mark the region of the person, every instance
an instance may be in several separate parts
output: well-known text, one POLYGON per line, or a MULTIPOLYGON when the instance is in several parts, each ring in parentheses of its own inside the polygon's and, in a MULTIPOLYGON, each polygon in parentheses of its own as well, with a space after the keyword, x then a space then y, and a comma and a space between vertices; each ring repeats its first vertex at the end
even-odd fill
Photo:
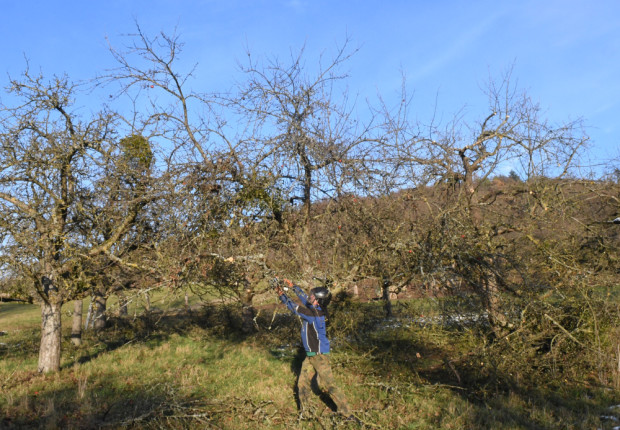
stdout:
POLYGON ((326 325, 328 317, 327 307, 331 299, 331 293, 327 287, 317 287, 312 289, 309 296, 299 287, 286 278, 281 282, 276 282, 276 292, 284 305, 301 319, 301 336, 306 355, 302 365, 298 380, 298 391, 300 406, 300 418, 304 418, 311 391, 311 383, 314 372, 323 389, 325 389, 337 407, 337 412, 348 420, 360 422, 351 412, 349 406, 343 393, 334 382, 329 356, 330 350, 330 343, 326 333, 326 325), (282 287, 282 283, 293 289, 303 305, 299 305, 289 298, 282 287))

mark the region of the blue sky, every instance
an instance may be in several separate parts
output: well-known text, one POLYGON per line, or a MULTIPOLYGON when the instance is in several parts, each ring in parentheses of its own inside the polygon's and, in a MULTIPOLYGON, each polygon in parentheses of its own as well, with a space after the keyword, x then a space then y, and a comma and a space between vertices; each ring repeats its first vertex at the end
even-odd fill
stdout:
POLYGON ((308 60, 316 59, 322 51, 328 55, 348 37, 359 52, 347 64, 349 75, 348 88, 362 98, 381 94, 389 100, 399 90, 403 73, 414 93, 413 109, 422 121, 430 116, 437 103, 437 112, 447 119, 462 109, 474 118, 486 116, 486 98, 481 90, 490 78, 499 79, 506 70, 513 67, 512 78, 542 106, 549 120, 558 122, 584 118, 591 140, 593 161, 604 165, 611 159, 620 159, 620 0, 477 1, 436 0, 432 1, 411 0, 351 1, 323 0, 111 0, 105 1, 3 0, 0 30, 1 70, 5 86, 7 74, 16 75, 25 68, 24 56, 29 59, 31 68, 41 68, 46 75, 65 72, 74 80, 89 78, 114 65, 106 46, 106 36, 115 44, 121 44, 121 34, 133 32, 137 20, 146 33, 177 31, 185 45, 183 57, 187 64, 198 63, 196 87, 208 91, 217 91, 230 86, 237 70, 237 61, 243 59, 247 48, 255 55, 285 58, 305 45, 308 60))

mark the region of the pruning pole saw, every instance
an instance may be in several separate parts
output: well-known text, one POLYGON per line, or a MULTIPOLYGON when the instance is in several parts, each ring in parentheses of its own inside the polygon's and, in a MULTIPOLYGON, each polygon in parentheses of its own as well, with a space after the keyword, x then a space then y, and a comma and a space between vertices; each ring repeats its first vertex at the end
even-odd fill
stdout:
POLYGON ((291 281, 287 279, 281 279, 277 277, 273 277, 269 282, 270 287, 279 295, 281 295, 285 292, 289 291, 289 290, 293 285, 291 281))

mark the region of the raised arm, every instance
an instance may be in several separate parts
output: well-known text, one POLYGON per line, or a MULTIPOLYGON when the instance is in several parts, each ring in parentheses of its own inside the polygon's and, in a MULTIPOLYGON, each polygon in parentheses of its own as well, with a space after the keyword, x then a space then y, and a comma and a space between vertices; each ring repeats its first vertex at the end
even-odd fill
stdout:
POLYGON ((293 286, 293 288, 294 291, 303 304, 304 306, 308 306, 308 298, 307 294, 298 286, 297 285, 293 286))
POLYGON ((295 285, 290 281, 286 279, 282 280, 287 286, 292 287, 295 292, 299 298, 303 302, 303 306, 298 304, 288 297, 284 291, 280 286, 276 287, 276 291, 279 297, 283 304, 285 304, 290 311, 302 318, 311 321, 309 320, 316 315, 310 311, 306 306, 308 302, 308 297, 300 287, 295 285))

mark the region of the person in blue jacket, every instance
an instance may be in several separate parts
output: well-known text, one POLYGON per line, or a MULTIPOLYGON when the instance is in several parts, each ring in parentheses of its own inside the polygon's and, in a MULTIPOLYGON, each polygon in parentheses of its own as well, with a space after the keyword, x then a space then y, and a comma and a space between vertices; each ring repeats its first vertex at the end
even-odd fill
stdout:
POLYGON ((301 412, 300 417, 304 415, 311 391, 311 381, 315 373, 322 388, 326 391, 337 406, 337 412, 351 420, 360 421, 351 412, 349 406, 343 393, 334 382, 333 376, 329 359, 330 343, 326 333, 326 324, 328 317, 327 306, 331 299, 331 292, 325 287, 319 287, 311 289, 309 297, 299 286, 293 284, 290 280, 284 279, 283 283, 292 288, 303 305, 297 304, 286 295, 280 283, 276 283, 276 292, 282 302, 295 314, 301 318, 301 336, 306 355, 302 365, 298 381, 298 390, 301 412))

